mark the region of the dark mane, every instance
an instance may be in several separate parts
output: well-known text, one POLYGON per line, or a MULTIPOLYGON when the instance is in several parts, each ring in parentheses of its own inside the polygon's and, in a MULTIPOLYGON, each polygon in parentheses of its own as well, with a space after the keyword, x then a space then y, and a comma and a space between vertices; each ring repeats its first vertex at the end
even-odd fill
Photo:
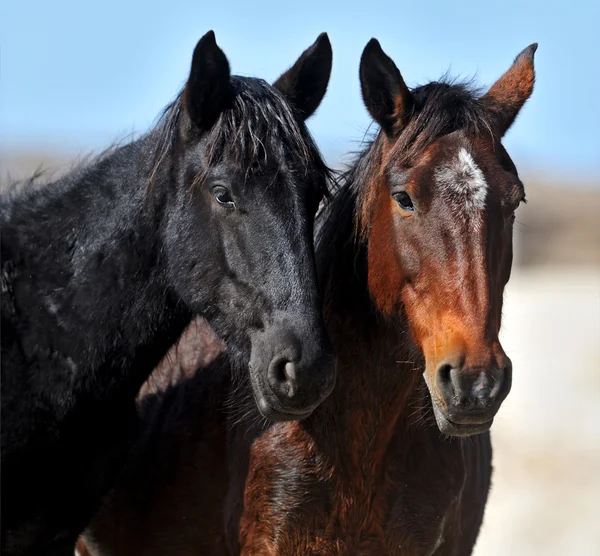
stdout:
MULTIPOLYGON (((328 176, 332 173, 325 164, 309 132, 290 104, 279 91, 261 79, 232 76, 233 100, 230 106, 222 112, 206 137, 207 165, 216 163, 226 155, 230 156, 238 163, 248 169, 260 167, 266 163, 266 146, 279 149, 292 162, 292 166, 305 173, 312 168, 328 176)), ((148 135, 153 147, 153 160, 151 176, 155 176, 168 154, 176 148, 180 137, 182 126, 187 126, 183 105, 185 94, 184 88, 174 101, 165 108, 155 127, 148 135)))
POLYGON ((414 157, 430 144, 443 136, 459 130, 464 130, 471 134, 479 136, 487 133, 491 134, 491 121, 486 110, 480 101, 481 91, 468 82, 459 83, 444 77, 439 82, 432 82, 414 89, 412 93, 415 100, 414 112, 407 125, 398 138, 390 155, 399 160, 402 165, 409 165, 414 161, 414 157))
POLYGON ((9 205, 12 201, 24 198, 29 198, 37 195, 54 194, 58 191, 48 191, 46 186, 56 186, 59 190, 69 184, 58 184, 64 182, 66 177, 73 178, 79 176, 92 166, 103 161, 115 153, 122 147, 130 143, 132 136, 130 135, 124 138, 117 140, 99 152, 90 152, 80 154, 65 164, 54 167, 45 167, 42 161, 31 175, 23 177, 14 177, 9 173, 0 178, 0 199, 3 205, 9 205))

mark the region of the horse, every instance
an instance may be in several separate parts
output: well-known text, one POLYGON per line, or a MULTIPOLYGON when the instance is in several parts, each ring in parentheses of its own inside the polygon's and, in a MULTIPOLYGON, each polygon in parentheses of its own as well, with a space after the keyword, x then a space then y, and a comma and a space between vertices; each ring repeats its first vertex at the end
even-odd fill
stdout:
POLYGON ((249 403, 249 385, 231 375, 222 353, 198 373, 175 371, 177 364, 156 370, 156 387, 141 397, 139 409, 144 432, 123 476, 79 541, 80 554, 213 555, 344 555, 463 556, 471 553, 481 526, 492 474, 490 427, 511 386, 511 364, 499 341, 503 291, 511 272, 513 224, 517 207, 525 200, 525 189, 501 140, 533 91, 535 43, 523 51, 484 95, 470 86, 446 79, 409 90, 395 64, 374 38, 366 46, 359 65, 363 102, 381 129, 342 177, 317 220, 317 264, 326 324, 336 354, 337 384, 332 394, 309 417, 295 422, 265 423, 249 403))
POLYGON ((331 175, 305 125, 324 97, 331 73, 332 51, 327 34, 322 34, 272 86, 261 79, 232 75, 227 58, 210 30, 196 44, 186 85, 148 133, 129 143, 116 146, 51 183, 41 184, 35 178, 19 185, 0 201, 2 273, 2 554, 71 554, 78 536, 121 469, 137 431, 135 400, 139 389, 196 314, 206 319, 226 344, 233 366, 247 370, 259 411, 274 421, 304 418, 330 393, 334 382, 331 345, 325 329, 317 287, 313 239, 313 220, 331 175))

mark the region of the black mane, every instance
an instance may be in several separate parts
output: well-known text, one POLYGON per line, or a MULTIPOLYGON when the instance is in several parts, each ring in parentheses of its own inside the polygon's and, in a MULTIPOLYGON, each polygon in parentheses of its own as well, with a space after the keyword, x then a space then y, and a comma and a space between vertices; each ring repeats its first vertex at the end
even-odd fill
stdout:
MULTIPOLYGON (((279 91, 262 79, 231 76, 232 100, 229 107, 220 114, 206 138, 208 158, 207 166, 218 162, 226 155, 248 170, 262 167, 266 162, 266 146, 277 146, 283 156, 287 156, 291 153, 297 158, 291 163, 304 173, 312 169, 330 176, 331 172, 324 162, 312 137, 290 104, 279 91)), ((178 147, 181 129, 189 126, 183 108, 185 89, 177 95, 176 99, 165 108, 155 127, 149 134, 153 155, 152 176, 156 175, 168 154, 178 147)))

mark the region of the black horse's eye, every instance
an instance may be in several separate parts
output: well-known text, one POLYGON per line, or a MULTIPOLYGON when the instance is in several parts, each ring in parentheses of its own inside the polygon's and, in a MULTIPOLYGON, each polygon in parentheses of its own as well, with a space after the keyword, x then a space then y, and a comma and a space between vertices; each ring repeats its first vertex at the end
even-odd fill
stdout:
POLYGON ((213 193, 218 203, 228 208, 234 208, 235 204, 230 192, 225 187, 221 186, 217 186, 213 188, 213 193))
POLYGON ((412 201, 409 195, 404 191, 396 193, 394 192, 393 197, 398 204, 399 204, 401 208, 405 210, 412 211, 415 209, 412 201))

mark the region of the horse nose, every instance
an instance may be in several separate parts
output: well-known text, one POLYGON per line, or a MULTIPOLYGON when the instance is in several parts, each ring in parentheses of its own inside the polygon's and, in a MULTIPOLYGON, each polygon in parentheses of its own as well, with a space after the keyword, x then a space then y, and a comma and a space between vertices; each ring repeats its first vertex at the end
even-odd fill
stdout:
POLYGON ((447 361, 440 364, 436 371, 436 386, 446 404, 448 411, 458 416, 470 414, 474 416, 479 413, 486 415, 491 411, 495 412, 499 405, 506 397, 510 389, 512 373, 512 366, 510 361, 505 355, 502 360, 490 367, 480 367, 468 368, 461 365, 455 365, 447 361))
POLYGON ((269 384, 274 394, 279 398, 293 400, 296 396, 298 391, 297 368, 297 358, 287 354, 279 354, 272 359, 268 368, 268 376, 269 384))
POLYGON ((268 368, 268 380, 270 388, 281 404, 289 412, 299 411, 305 412, 307 408, 313 408, 329 395, 336 379, 333 370, 333 358, 330 351, 319 351, 312 354, 310 349, 303 353, 298 349, 288 349, 273 357, 268 368))
POLYGON ((286 420, 303 418, 312 412, 332 391, 335 381, 335 367, 331 345, 323 327, 306 325, 286 318, 268 326, 253 337, 250 367, 251 382, 258 407, 263 415, 274 420, 286 420))

